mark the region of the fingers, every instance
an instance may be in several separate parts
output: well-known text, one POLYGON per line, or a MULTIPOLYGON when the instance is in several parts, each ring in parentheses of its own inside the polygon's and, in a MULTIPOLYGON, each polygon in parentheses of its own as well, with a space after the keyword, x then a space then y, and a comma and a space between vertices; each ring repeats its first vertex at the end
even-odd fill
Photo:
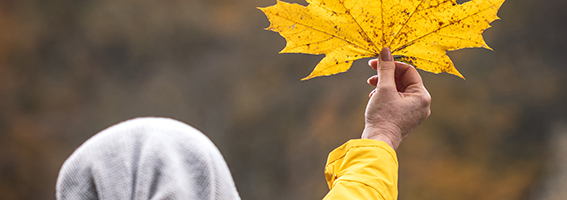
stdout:
MULTIPOLYGON (((406 71, 413 67, 405 63, 396 61, 395 62, 396 69, 395 74, 395 78, 397 82, 399 81, 401 77, 403 77, 406 71)), ((367 83, 370 85, 374 86, 378 86, 377 85, 379 79, 379 75, 373 75, 367 79, 367 83)), ((376 69, 378 61, 377 59, 374 59, 369 61, 369 65, 373 68, 376 69)))
POLYGON ((378 60, 379 59, 371 59, 370 61, 369 59, 368 65, 374 69, 375 71, 377 70, 378 60))
POLYGON ((377 90, 376 89, 372 90, 369 94, 369 98, 370 98, 375 94, 377 90))
POLYGON ((407 64, 400 62, 395 62, 396 69, 395 70, 395 77, 399 91, 403 91, 407 88, 413 85, 421 87, 423 86, 422 78, 421 77, 415 68, 407 64), (399 88, 402 87, 403 89, 399 88))
POLYGON ((380 53, 379 58, 375 59, 369 60, 368 64, 374 69, 377 70, 377 75, 370 77, 366 82, 371 85, 376 87, 379 85, 386 88, 395 88, 399 92, 405 92, 408 87, 423 88, 423 83, 421 77, 415 68, 405 63, 401 62, 394 62, 389 48, 384 47, 380 53))
POLYGON ((367 79, 367 82, 368 84, 376 87, 379 79, 379 76, 377 75, 373 75, 373 76, 367 79))
POLYGON ((378 67, 379 85, 384 87, 387 88, 391 87, 395 88, 395 76, 396 66, 394 62, 389 48, 388 47, 384 47, 380 53, 379 58, 380 56, 380 59, 378 63, 378 67))

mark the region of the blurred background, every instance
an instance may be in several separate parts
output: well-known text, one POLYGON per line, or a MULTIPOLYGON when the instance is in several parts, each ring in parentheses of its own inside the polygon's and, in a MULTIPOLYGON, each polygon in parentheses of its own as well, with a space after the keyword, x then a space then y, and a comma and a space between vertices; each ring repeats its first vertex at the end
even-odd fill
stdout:
MULTIPOLYGON (((328 191, 323 172, 328 153, 349 139, 359 137, 363 127, 364 110, 372 87, 366 84, 366 79, 375 73, 367 64, 368 59, 355 62, 349 73, 303 81, 323 56, 278 53, 285 45, 285 40, 276 33, 262 30, 270 25, 264 14, 256 8, 274 5, 276 0, 96 0, 0 0, 0 199, 55 199, 55 184, 59 169, 67 157, 88 138, 107 127, 127 119, 144 116, 172 117, 192 125, 208 135, 225 156, 242 199, 321 199, 328 191)), ((559 0, 523 1, 507 0, 498 15, 502 18, 483 34, 487 42, 494 50, 466 49, 448 53, 466 80, 447 74, 436 75, 420 71, 432 96, 432 115, 402 145, 398 152, 400 165, 399 200, 426 199, 495 199, 567 199, 567 69, 565 65, 567 57, 567 1, 559 0)), ((306 5, 303 0, 289 1, 306 5)))

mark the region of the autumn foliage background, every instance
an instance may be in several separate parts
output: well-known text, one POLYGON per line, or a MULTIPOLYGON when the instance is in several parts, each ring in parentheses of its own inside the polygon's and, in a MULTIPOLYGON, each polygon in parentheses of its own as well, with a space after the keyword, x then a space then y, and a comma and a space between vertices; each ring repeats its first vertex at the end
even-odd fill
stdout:
MULTIPOLYGON (((54 199, 56 177, 63 162, 81 143, 100 130, 124 120, 141 116, 162 116, 175 118, 195 126, 209 136, 222 152, 232 172, 242 199, 321 199, 328 190, 322 173, 327 153, 349 139, 359 137, 363 126, 363 113, 371 88, 364 81, 374 73, 365 60, 357 61, 348 73, 300 82, 323 57, 297 54, 277 54, 285 45, 285 40, 276 33, 262 30, 270 24, 264 14, 255 8, 276 4, 274 0, 167 0, 109 0, 87 1, 53 0, 0 0, 0 199, 54 199)), ((420 71, 433 98, 431 117, 404 142, 399 150, 400 168, 400 199, 560 199, 567 195, 567 90, 567 55, 567 2, 559 0, 521 1, 509 0, 500 8, 500 18, 483 35, 494 51, 482 49, 467 49, 448 53, 466 80, 447 74, 435 75, 420 71)))

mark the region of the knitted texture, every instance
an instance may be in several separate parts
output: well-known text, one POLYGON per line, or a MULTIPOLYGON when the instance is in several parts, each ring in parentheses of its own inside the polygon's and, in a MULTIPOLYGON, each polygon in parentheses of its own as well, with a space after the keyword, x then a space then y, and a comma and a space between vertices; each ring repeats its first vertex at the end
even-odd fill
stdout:
POLYGON ((159 199, 189 199, 210 200, 214 199, 225 200, 240 199, 229 170, 220 152, 210 140, 198 130, 181 122, 172 119, 162 118, 138 118, 117 124, 102 131, 88 140, 75 151, 65 162, 60 171, 56 187, 58 200, 90 199, 111 200, 121 200, 130 199, 134 200, 159 199))

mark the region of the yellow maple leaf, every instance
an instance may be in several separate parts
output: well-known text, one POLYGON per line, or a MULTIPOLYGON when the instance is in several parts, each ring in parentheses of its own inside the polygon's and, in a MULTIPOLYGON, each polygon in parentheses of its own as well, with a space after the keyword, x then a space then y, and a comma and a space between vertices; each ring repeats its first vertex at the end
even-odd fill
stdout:
POLYGON ((498 18, 496 13, 505 0, 472 0, 459 5, 455 0, 306 0, 309 4, 305 6, 283 2, 278 0, 276 5, 260 8, 266 15, 271 23, 267 29, 280 33, 287 41, 287 45, 280 53, 326 54, 324 58, 318 64, 310 75, 301 80, 304 80, 319 76, 326 76, 347 71, 355 60, 368 57, 377 57, 382 47, 389 47, 397 60, 406 62, 420 69, 435 73, 446 72, 464 78, 457 70, 445 51, 473 47, 483 47, 489 49, 482 36, 482 32, 490 27, 490 23, 498 18))

